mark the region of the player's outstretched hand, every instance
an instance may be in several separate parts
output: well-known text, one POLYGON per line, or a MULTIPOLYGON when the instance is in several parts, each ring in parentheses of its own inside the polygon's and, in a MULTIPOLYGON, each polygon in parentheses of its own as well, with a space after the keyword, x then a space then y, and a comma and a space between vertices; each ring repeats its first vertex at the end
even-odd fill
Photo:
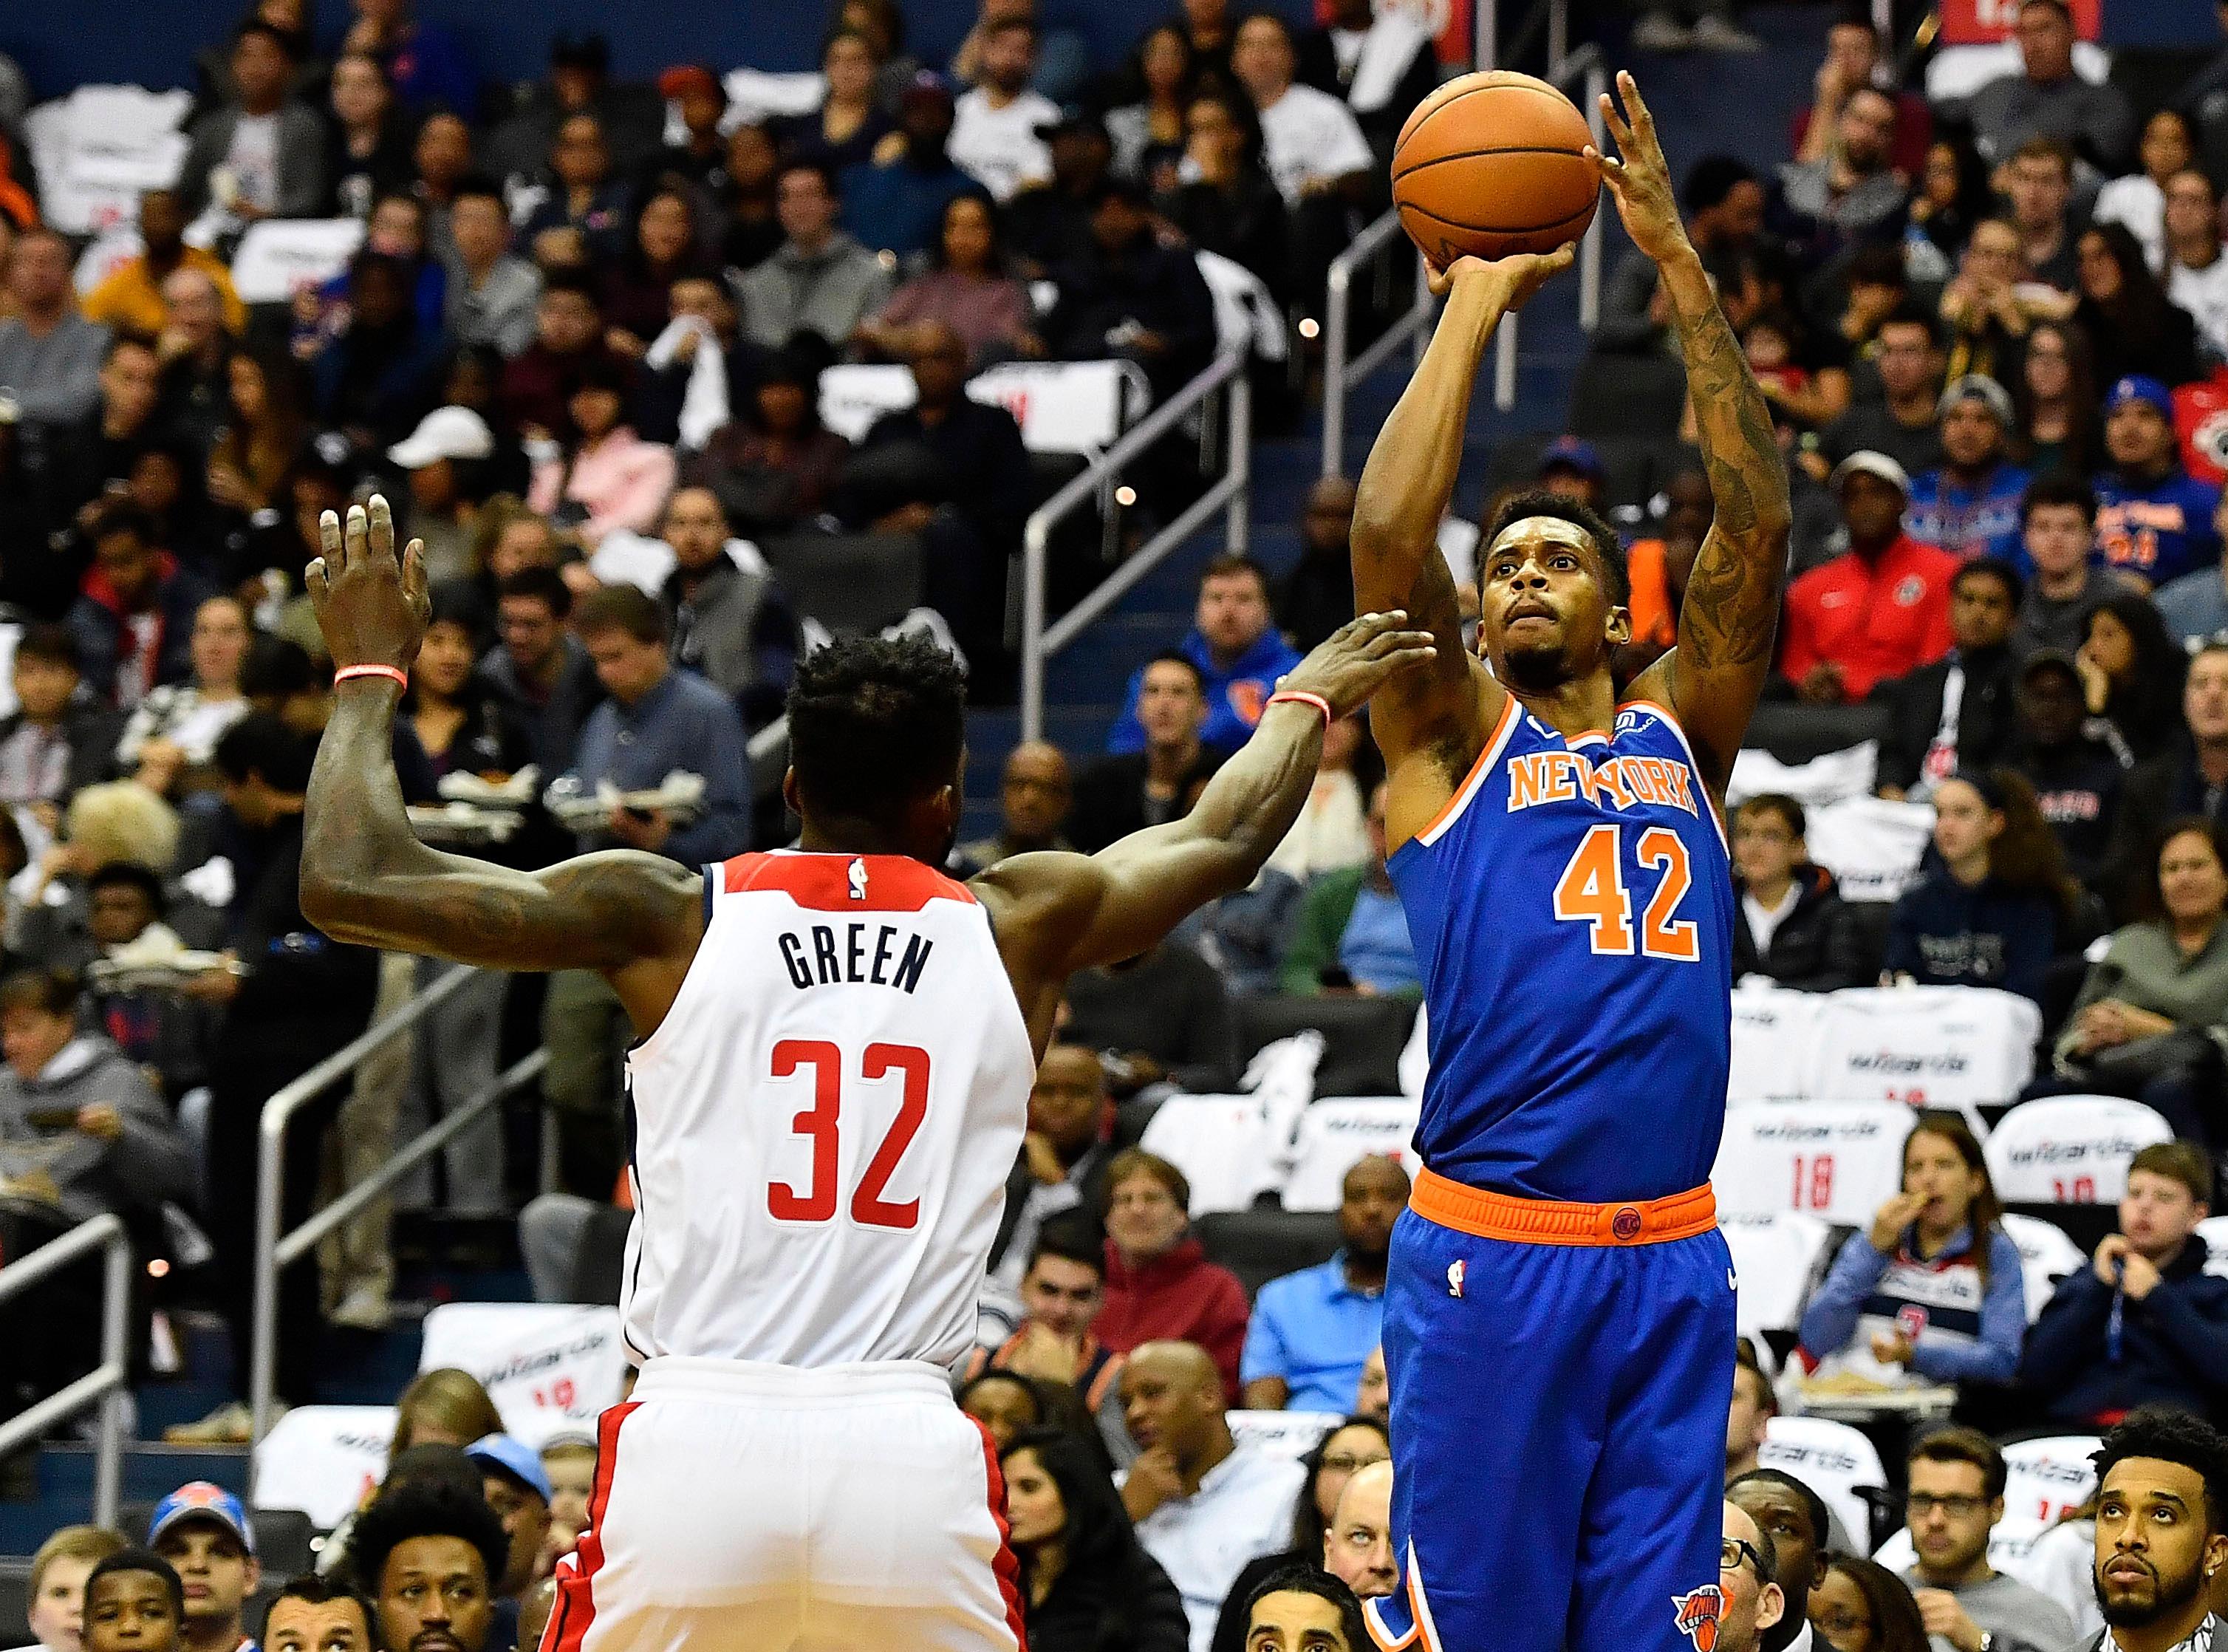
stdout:
POLYGON ((1486 279, 1501 284, 1503 310, 1517 311, 1549 279, 1571 266, 1577 254, 1577 241, 1570 241, 1549 253, 1516 253, 1492 261, 1469 255, 1459 259, 1445 269, 1427 263, 1427 279, 1433 294, 1444 297, 1460 282, 1486 279))
POLYGON ((1380 686, 1398 672, 1429 663, 1437 654, 1431 632, 1409 628, 1405 612, 1397 610, 1362 615, 1349 622, 1307 656, 1279 684, 1282 688, 1319 695, 1331 705, 1335 716, 1343 717, 1360 708, 1380 686))
POLYGON ((1659 266, 1688 247, 1668 163, 1657 137, 1655 122, 1629 71, 1619 71, 1617 88, 1626 107, 1622 114, 1610 93, 1602 93, 1601 105, 1606 127, 1619 152, 1619 157, 1608 157, 1589 145, 1585 154, 1597 163, 1628 233, 1636 247, 1659 266))
POLYGON ((327 649, 336 668, 368 663, 407 669, 416 658, 428 623, 431 604, 421 541, 413 540, 398 560, 391 509, 384 496, 375 493, 367 507, 349 506, 344 523, 336 512, 326 510, 319 521, 323 554, 309 565, 304 579, 327 649))

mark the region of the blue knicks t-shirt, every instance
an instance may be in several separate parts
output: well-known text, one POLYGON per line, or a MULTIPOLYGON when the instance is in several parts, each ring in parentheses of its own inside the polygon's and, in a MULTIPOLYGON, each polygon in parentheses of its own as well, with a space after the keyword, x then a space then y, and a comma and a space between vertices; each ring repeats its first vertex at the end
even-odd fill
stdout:
POLYGON ((1726 842, 1683 733, 1666 708, 1642 701, 1619 707, 1612 737, 1588 733, 1566 741, 1510 698, 1480 759, 1440 816, 1389 859, 1424 979, 1430 1064, 1416 1143, 1425 1163, 1441 1175, 1514 1196, 1581 1202, 1641 1201, 1684 1192, 1706 1182, 1719 1144, 1728 1081, 1732 893, 1726 842))

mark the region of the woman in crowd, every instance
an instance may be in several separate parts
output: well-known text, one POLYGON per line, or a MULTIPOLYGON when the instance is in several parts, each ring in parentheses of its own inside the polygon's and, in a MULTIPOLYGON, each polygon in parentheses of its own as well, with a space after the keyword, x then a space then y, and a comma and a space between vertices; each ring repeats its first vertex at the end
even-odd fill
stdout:
POLYGON ((1172 187, 1187 144, 1187 112, 1194 86, 1191 47, 1184 29, 1174 22, 1163 22, 1147 33, 1136 50, 1132 71, 1140 100, 1108 110, 1104 123, 1113 147, 1112 167, 1117 173, 1139 179, 1156 193, 1172 187))
POLYGON ((690 195, 678 187, 665 187, 649 194, 638 208, 627 249, 607 276, 602 294, 608 344, 630 358, 640 358, 669 323, 672 285, 682 277, 702 272, 707 264, 700 242, 695 206, 690 195))
POLYGON ((838 28, 829 37, 822 53, 826 95, 819 110, 810 114, 786 118, 774 124, 774 136, 785 160, 820 163, 836 176, 850 165, 868 163, 874 158, 877 144, 894 130, 893 122, 875 99, 880 64, 872 42, 863 32, 838 28))
POLYGON ((953 198, 944 209, 937 247, 929 254, 928 268, 900 285, 881 310, 861 323, 855 338, 866 351, 892 361, 909 360, 931 323, 948 324, 969 348, 970 368, 977 370, 993 362, 1041 348, 1030 336, 1028 296, 1006 268, 996 207, 988 194, 971 189, 953 198))
POLYGON ((719 202, 726 221, 720 243, 722 262, 739 270, 749 270, 771 254, 785 240, 775 210, 779 150, 771 132, 763 125, 745 122, 727 135, 724 183, 719 202))
POLYGON ((437 592, 419 656, 402 707, 439 777, 456 771, 496 781, 507 779, 528 761, 526 740, 496 699, 483 691, 474 669, 483 644, 474 627, 478 615, 461 592, 437 592))
POLYGON ((2055 1051, 2062 1082, 2037 1086, 2038 1091, 2099 1092, 2133 1097, 2154 1108, 2181 1137, 2218 1149, 2228 1145, 2228 1120, 2223 1117, 2219 1058, 2213 1040, 2228 1024, 2228 872, 2218 831, 2205 820, 2192 817, 2167 827, 2145 893, 2145 918, 2113 933, 2106 955, 2090 971, 2055 1051))
POLYGON ((1901 1191, 1884 1203, 1866 1231, 1850 1236, 1802 1317, 1796 1354, 1809 1377, 1861 1379, 1893 1386, 2009 1381, 2016 1369, 2026 1322, 2020 1252, 2001 1226, 2001 1207, 1988 1175, 1981 1144, 1962 1117, 1951 1111, 1922 1111, 1904 1146, 1901 1191), (1907 1305, 1920 1309, 1915 1339, 1899 1310, 1907 1305))
POLYGON ((824 510, 850 446, 842 437, 822 426, 818 407, 818 370, 802 357, 784 351, 769 362, 737 420, 716 432, 703 451, 688 456, 681 475, 683 484, 707 486, 719 496, 733 529, 739 535, 780 532, 824 510))
POLYGON ((1034 1652, 1186 1652, 1189 1634, 1181 1598, 1160 1566, 1143 1551, 1112 1482, 1081 1444, 1066 1433, 1040 1429, 1019 1435, 1002 1452, 1010 1545, 1019 1562, 1028 1643, 1034 1652))
POLYGON ((1328 1431, 1303 1461, 1308 1473, 1306 1489, 1294 1508, 1292 1541, 1286 1550, 1255 1559, 1240 1570, 1225 1597, 1209 1652, 1245 1652, 1247 1606, 1253 1591, 1270 1576, 1296 1563, 1321 1566, 1325 1562, 1325 1536, 1335 1516, 1338 1502, 1348 1481, 1365 1466, 1390 1461, 1389 1438, 1385 1424, 1370 1417, 1354 1416, 1328 1431))
POLYGON ((1367 795, 1382 772, 1382 762, 1372 747, 1367 755, 1368 780, 1361 776, 1366 734, 1360 715, 1334 720, 1325 730, 1315 781, 1299 815, 1271 857, 1267 866, 1304 886, 1315 875, 1367 863, 1373 855, 1367 816, 1367 795))
POLYGON ((2177 110, 2167 108, 2154 112, 2145 124, 2140 144, 2141 171, 2106 182, 2098 191, 2091 215, 2093 222, 2122 224, 2134 234, 2152 271, 2163 278, 2166 266, 2164 235, 2164 186, 2172 176, 2193 165, 2195 143, 2187 118, 2177 110))
POLYGON ((1910 211, 1911 225, 1906 241, 1914 278, 1938 281, 1946 279, 1956 268, 1975 226, 1993 213, 1993 195, 1988 166, 1969 138, 1940 138, 1931 144, 1910 211))
POLYGON ((422 1373, 407 1386, 396 1403, 397 1424, 388 1450, 388 1463, 413 1446, 436 1444, 463 1448, 489 1434, 504 1432, 503 1422, 483 1386, 468 1373, 451 1367, 422 1373))
POLYGON ((2180 708, 2188 660, 2151 601, 2140 593, 2121 590, 2102 599, 2089 613, 2083 644, 2075 656, 2089 712, 2110 726, 2103 735, 2138 761, 2158 754, 2183 729, 2180 708))
POLYGON ((2085 477, 2099 467, 2103 452, 2101 399, 2088 335, 2077 326, 2048 321, 2037 323, 2028 334, 2022 369, 2012 385, 2015 413, 2014 457, 2037 477, 2059 471, 2085 477))
POLYGON ((2060 849, 2026 779, 2007 769, 1960 772, 1940 782, 1931 797, 1937 814, 1932 840, 1937 863, 1898 900, 1892 913, 1884 975, 1922 984, 2000 988, 2040 1002, 2049 963, 2071 939, 2081 910, 2080 893, 2064 871, 2060 849))
POLYGON ((1002 1453, 1022 1434, 1045 1427, 1048 1418, 1042 1393, 1033 1380, 1009 1370, 992 1368, 963 1385, 957 1393, 957 1402, 962 1412, 979 1423, 1002 1453))
POLYGON ((1847 914, 1830 872, 1807 861, 1807 816, 1796 798, 1767 793, 1747 800, 1734 813, 1732 839, 1741 920, 1734 925, 1732 974, 1737 982, 1756 976, 1778 986, 1808 991, 1828 991, 1857 983, 1861 975, 1847 914))
POLYGON ((227 366, 231 415, 210 451, 207 481, 208 497, 221 507, 253 515, 272 506, 302 448, 306 432, 300 368, 285 352, 242 350, 233 355, 227 366))
POLYGON ((2073 317, 2094 344, 2099 381, 2108 385, 2128 375, 2148 375, 2176 387, 2200 377, 2194 317, 2169 299, 2159 277, 2153 272, 2135 234, 2122 223, 2093 224, 2077 241, 2078 299, 2073 317))
POLYGON ((585 546, 592 548, 614 529, 651 532, 675 483, 675 460, 670 447, 642 440, 623 419, 631 378, 622 364, 595 361, 584 368, 567 403, 575 433, 570 451, 537 461, 528 496, 529 508, 570 527, 585 546))
POLYGON ((378 59, 365 54, 349 52, 336 61, 330 83, 326 176, 330 191, 329 209, 334 216, 366 219, 376 197, 410 184, 413 171, 411 147, 403 130, 387 72, 378 59))
POLYGON ((1290 296, 1293 272, 1287 267, 1288 219, 1284 201, 1260 163, 1261 139, 1257 116, 1241 93, 1212 89, 1194 96, 1186 112, 1185 162, 1194 177, 1159 191, 1155 202, 1163 221, 1195 247, 1225 255, 1253 273, 1280 298, 1290 296))
POLYGON ((236 596, 221 595, 205 600, 195 611, 190 648, 193 679, 188 683, 155 686, 140 701, 125 725, 116 748, 116 765, 157 795, 176 799, 186 794, 214 791, 210 766, 218 739, 249 709, 240 684, 253 630, 248 614, 236 596))
POLYGON ((1923 1617, 1909 1587, 1891 1571, 1870 1559, 1836 1554, 1822 1557, 1819 1578, 1809 1596, 1809 1619, 1816 1637, 1831 1652, 1928 1652, 1930 1643, 1923 1617))
POLYGON ((1238 1366, 1249 1314, 1244 1288, 1231 1272, 1207 1260, 1200 1243, 1188 1231, 1189 1183, 1180 1169, 1166 1160, 1136 1148, 1118 1154, 1109 1166, 1105 1297, 1092 1330, 1103 1344, 1124 1354, 1148 1341, 1174 1340, 1194 1342, 1211 1356, 1222 1377, 1226 1397, 1239 1393, 1238 1366))

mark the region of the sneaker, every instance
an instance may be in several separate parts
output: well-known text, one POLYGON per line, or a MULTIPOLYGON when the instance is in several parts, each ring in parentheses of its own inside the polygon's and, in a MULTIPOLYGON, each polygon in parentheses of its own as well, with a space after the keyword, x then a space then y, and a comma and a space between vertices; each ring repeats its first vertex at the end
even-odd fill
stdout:
POLYGON ((221 1405, 197 1422, 174 1425, 164 1430, 163 1439, 166 1444, 185 1445, 249 1444, 253 1433, 253 1413, 244 1402, 234 1401, 221 1405))
POLYGON ((392 1314, 387 1293, 380 1285, 360 1282, 349 1287, 327 1316, 331 1323, 349 1329, 382 1332, 389 1328, 392 1314))
POLYGON ((1693 34, 1667 10, 1647 11, 1635 22, 1629 42, 1633 50, 1654 53, 1680 52, 1691 48, 1695 43, 1693 34))
POLYGON ((1692 44, 1698 49, 1714 53, 1750 54, 1760 52, 1764 45, 1757 36, 1744 29, 1727 18, 1707 14, 1697 21, 1691 31, 1692 44))

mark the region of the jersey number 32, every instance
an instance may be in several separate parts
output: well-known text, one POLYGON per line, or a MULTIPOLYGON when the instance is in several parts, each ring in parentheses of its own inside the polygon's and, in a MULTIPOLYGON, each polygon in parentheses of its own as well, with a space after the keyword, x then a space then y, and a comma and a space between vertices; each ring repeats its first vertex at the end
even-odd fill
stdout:
MULTIPOLYGON (((792 1119, 792 1130, 812 1143, 809 1184, 802 1188, 784 1181, 771 1181, 766 1191, 770 1214, 780 1221, 811 1223, 831 1220, 837 1211, 844 1060, 836 1044, 817 1040, 783 1040, 771 1052, 771 1077, 789 1079, 808 1066, 813 1071, 813 1102, 792 1119)), ((918 1047, 877 1043, 867 1047, 860 1069, 861 1079, 870 1082, 903 1075, 898 1113, 868 1163, 849 1201, 850 1220, 861 1226, 909 1230, 919 1225, 919 1200, 893 1203, 884 1197, 896 1169, 924 1121, 927 1109, 930 1070, 928 1053, 918 1047)))
MULTIPOLYGON (((1559 879, 1553 892, 1553 916, 1558 921, 1587 924, 1591 950, 1598 955, 1630 956, 1636 952, 1633 902, 1623 879, 1623 824, 1605 823, 1591 826, 1559 879)), ((1700 955, 1697 924, 1675 916, 1693 882, 1689 853, 1676 831, 1657 825, 1641 831, 1634 848, 1638 866, 1660 876, 1640 918, 1637 951, 1647 957, 1678 962, 1696 962, 1700 955)))

